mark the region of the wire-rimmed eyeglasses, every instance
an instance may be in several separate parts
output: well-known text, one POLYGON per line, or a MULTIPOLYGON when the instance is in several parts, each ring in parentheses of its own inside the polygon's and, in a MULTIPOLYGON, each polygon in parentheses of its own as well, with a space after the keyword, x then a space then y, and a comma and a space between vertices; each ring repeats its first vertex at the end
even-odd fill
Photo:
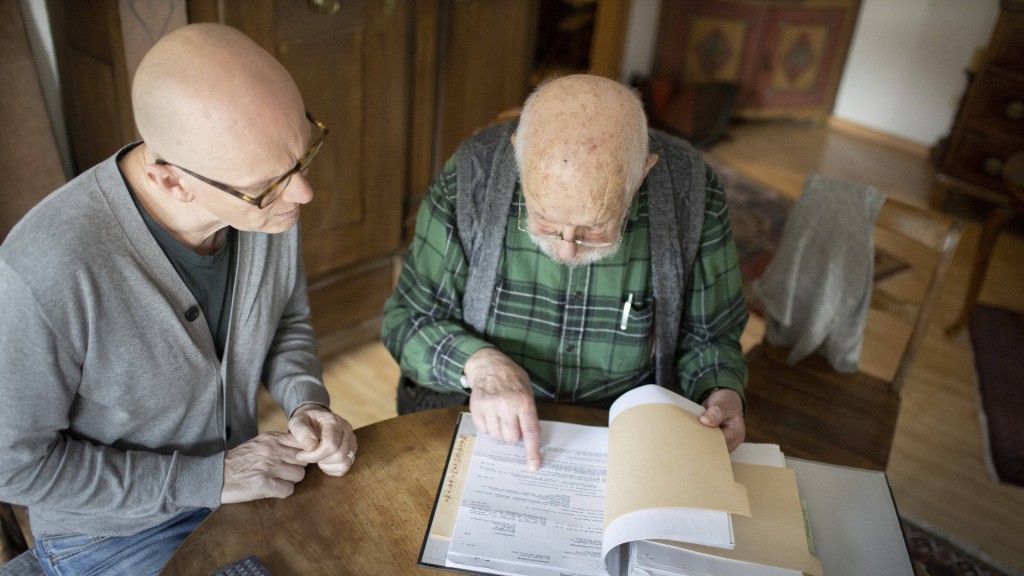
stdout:
POLYGON ((293 168, 278 178, 265 189, 255 196, 244 193, 232 187, 203 176, 188 169, 161 159, 156 159, 155 164, 172 166, 212 186, 230 194, 252 205, 262 209, 268 206, 277 199, 290 182, 291 177, 300 172, 304 172, 308 169, 309 165, 319 152, 329 132, 329 128, 307 111, 306 117, 320 132, 318 136, 311 144, 304 155, 300 158, 293 168))
POLYGON ((523 207, 525 203, 525 198, 521 197, 518 207, 517 226, 518 230, 526 233, 535 238, 542 239, 555 240, 555 239, 573 243, 578 246, 589 248, 604 248, 613 246, 622 242, 628 220, 628 213, 624 215, 618 239, 614 241, 607 241, 599 242, 584 240, 583 237, 578 235, 571 239, 566 239, 561 232, 550 234, 539 233, 529 230, 523 221, 523 207))

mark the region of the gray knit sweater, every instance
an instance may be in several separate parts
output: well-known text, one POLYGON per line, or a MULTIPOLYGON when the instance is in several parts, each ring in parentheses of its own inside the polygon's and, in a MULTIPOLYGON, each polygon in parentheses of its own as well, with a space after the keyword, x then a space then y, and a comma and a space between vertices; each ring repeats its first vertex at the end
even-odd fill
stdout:
POLYGON ((753 287, 763 302, 767 315, 765 341, 772 345, 789 348, 788 363, 793 364, 816 352, 823 356, 837 372, 852 373, 858 369, 864 331, 872 293, 874 248, 873 235, 874 225, 885 197, 872 187, 814 174, 807 178, 800 198, 788 218, 774 259, 753 287))
POLYGON ((15 227, 0 248, 0 500, 29 506, 32 533, 37 537, 68 534, 127 535, 152 527, 190 508, 219 505, 225 452, 257 434, 257 392, 261 379, 287 414, 305 402, 328 403, 311 327, 297 227, 279 235, 239 232, 233 306, 223 361, 219 361, 204 316, 185 313, 197 304, 142 221, 119 171, 115 156, 94 167, 45 199, 15 227))

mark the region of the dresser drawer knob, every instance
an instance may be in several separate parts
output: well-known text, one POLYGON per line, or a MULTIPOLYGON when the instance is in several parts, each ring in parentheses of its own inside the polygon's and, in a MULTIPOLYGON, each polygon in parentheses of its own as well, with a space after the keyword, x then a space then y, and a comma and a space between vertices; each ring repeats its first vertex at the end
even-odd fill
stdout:
POLYGON ((1001 177, 1003 169, 1004 163, 1003 159, 991 156, 986 158, 983 163, 983 169, 986 174, 993 177, 1001 177))
POLYGON ((1013 100, 1006 105, 1005 112, 1006 117, 1012 120, 1021 120, 1024 116, 1024 101, 1018 100, 1013 100))

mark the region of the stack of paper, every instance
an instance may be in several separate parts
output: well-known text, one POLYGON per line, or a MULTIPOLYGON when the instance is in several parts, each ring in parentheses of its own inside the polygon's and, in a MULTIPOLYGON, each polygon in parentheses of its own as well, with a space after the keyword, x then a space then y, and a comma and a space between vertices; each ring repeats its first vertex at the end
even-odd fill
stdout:
POLYGON ((488 574, 532 575, 723 574, 743 576, 822 575, 821 565, 811 553, 795 477, 786 467, 778 446, 743 445, 730 457, 721 432, 698 423, 699 406, 662 388, 648 385, 625 394, 611 409, 608 428, 542 421, 543 466, 539 472, 526 472, 523 445, 496 441, 486 436, 476 437, 470 418, 462 417, 428 537, 447 544, 444 564, 450 568, 488 574))

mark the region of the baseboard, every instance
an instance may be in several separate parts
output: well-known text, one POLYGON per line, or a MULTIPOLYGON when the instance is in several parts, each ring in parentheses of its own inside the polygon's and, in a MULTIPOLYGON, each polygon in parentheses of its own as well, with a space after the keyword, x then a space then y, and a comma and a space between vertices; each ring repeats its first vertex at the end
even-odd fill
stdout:
POLYGON ((899 136, 881 131, 877 129, 836 117, 831 115, 828 120, 828 124, 832 129, 894 149, 924 159, 929 158, 931 148, 923 143, 899 136))

